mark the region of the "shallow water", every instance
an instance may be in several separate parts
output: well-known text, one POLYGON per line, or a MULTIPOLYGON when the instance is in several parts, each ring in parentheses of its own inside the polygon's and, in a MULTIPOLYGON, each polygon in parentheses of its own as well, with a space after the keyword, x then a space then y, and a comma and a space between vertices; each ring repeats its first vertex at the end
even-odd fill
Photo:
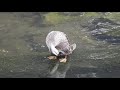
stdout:
MULTIPOLYGON (((120 59, 119 61, 120 55, 120 48, 119 43, 120 45, 120 40, 119 29, 120 25, 117 20, 116 22, 109 19, 104 19, 96 15, 91 14, 94 16, 91 18, 85 17, 83 12, 78 12, 72 13, 74 12, 60 13, 62 14, 59 14, 65 16, 59 19, 65 18, 65 20, 58 20, 61 21, 65 21, 65 22, 54 24, 52 21, 52 25, 50 22, 45 21, 45 15, 49 15, 49 14, 50 13, 34 12, 25 12, 18 12, 10 13, 6 12, 2 13, 1 11, 0 16, 0 70, 0 77, 3 78, 109 78, 109 77, 113 78, 120 77, 120 71, 119 73, 120 65, 120 59), (52 61, 47 59, 47 58, 50 54, 47 47, 46 48, 45 39, 47 34, 52 30, 56 30, 65 32, 68 36, 71 42, 71 43, 75 43, 77 44, 77 48, 69 58, 67 63, 60 63, 57 61, 52 61), (74 18, 70 21, 69 18, 74 18), (81 18, 77 19, 73 17, 81 18), (85 19, 81 19, 82 16, 85 19)), ((58 17, 54 19, 52 16, 48 19, 52 19, 51 18, 57 22, 57 18, 62 16, 56 15, 54 16, 58 17)), ((50 14, 50 15, 54 15, 55 14, 50 14)))

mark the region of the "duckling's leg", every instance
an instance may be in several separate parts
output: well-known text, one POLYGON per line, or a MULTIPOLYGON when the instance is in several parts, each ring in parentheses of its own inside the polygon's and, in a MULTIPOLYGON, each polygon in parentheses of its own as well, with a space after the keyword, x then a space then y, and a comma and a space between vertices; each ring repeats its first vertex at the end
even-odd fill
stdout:
POLYGON ((66 63, 67 59, 67 56, 64 57, 66 58, 59 59, 60 61, 61 62, 66 63))
POLYGON ((49 56, 48 59, 53 60, 57 59, 57 57, 55 56, 49 56))
POLYGON ((53 60, 57 59, 57 55, 56 57, 52 52, 51 55, 47 57, 48 59, 53 60))

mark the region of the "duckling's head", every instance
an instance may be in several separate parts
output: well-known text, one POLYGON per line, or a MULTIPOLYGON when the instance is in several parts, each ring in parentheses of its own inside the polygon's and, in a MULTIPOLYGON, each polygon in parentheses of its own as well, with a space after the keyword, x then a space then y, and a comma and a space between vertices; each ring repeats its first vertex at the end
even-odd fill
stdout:
POLYGON ((60 51, 59 52, 59 56, 63 56, 67 55, 72 54, 72 53, 76 48, 76 44, 73 44, 68 47, 60 51))
POLYGON ((67 46, 68 47, 61 49, 63 50, 58 50, 58 49, 51 45, 50 51, 55 55, 58 56, 64 56, 72 54, 72 53, 76 48, 76 44, 74 44, 67 46))

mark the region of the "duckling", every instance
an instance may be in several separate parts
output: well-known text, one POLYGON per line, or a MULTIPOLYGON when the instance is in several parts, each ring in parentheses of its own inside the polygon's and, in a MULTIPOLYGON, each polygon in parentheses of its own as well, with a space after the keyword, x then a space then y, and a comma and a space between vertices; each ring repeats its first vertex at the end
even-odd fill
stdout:
POLYGON ((46 44, 48 48, 50 53, 53 54, 58 57, 65 56, 72 54, 72 53, 76 48, 76 44, 75 43, 71 45, 70 44, 68 40, 67 36, 64 32, 58 31, 52 31, 49 33, 48 34, 46 37, 46 44))

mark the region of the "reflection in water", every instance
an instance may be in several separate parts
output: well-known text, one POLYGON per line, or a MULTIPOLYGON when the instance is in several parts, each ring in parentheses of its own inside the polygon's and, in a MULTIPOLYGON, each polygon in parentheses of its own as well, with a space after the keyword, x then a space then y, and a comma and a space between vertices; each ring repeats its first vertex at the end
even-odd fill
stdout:
POLYGON ((46 76, 49 78, 65 78, 66 76, 66 74, 70 67, 70 61, 69 60, 65 63, 61 63, 58 61, 51 61, 50 63, 50 67, 49 74, 46 76))

